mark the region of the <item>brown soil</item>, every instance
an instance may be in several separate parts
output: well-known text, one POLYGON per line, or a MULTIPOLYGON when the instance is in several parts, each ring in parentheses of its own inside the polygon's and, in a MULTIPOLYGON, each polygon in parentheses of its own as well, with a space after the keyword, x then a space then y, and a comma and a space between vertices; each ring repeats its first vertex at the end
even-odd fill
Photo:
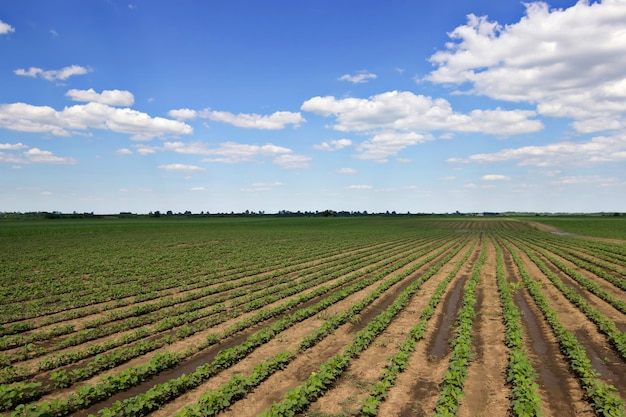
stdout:
MULTIPOLYGON (((521 222, 500 223, 467 220, 458 223, 458 239, 469 237, 477 243, 472 255, 450 283, 429 324, 423 340, 418 342, 407 369, 399 375, 386 400, 380 406, 378 416, 404 416, 431 415, 440 394, 440 384, 448 366, 451 339, 455 336, 455 320, 462 301, 463 289, 478 258, 481 240, 477 230, 489 231, 499 227, 511 234, 523 226, 521 222)), ((504 328, 495 274, 496 258, 494 244, 487 240, 487 255, 477 292, 476 316, 472 333, 473 354, 458 415, 464 417, 482 415, 507 416, 510 412, 510 387, 506 381, 507 349, 504 342, 504 328)), ((577 378, 572 372, 549 325, 522 284, 518 269, 507 249, 498 241, 504 252, 507 280, 517 289, 513 295, 515 303, 522 313, 525 346, 536 372, 545 416, 589 416, 594 415, 577 378)), ((361 356, 353 361, 338 382, 309 408, 307 415, 351 415, 356 412, 386 364, 389 356, 395 353, 420 314, 437 285, 463 256, 465 248, 424 284, 405 309, 361 356)), ((395 285, 356 317, 315 346, 296 356, 285 370, 277 372, 221 415, 241 417, 258 415, 291 388, 299 385, 325 361, 344 350, 358 331, 393 302, 402 291, 438 260, 434 260, 395 285)), ((242 342, 251 334, 280 318, 271 319, 222 340, 220 344, 199 351, 198 347, 209 334, 220 334, 230 326, 258 312, 253 311, 228 320, 223 323, 137 358, 68 389, 55 391, 42 400, 65 398, 80 386, 98 383, 102 376, 147 363, 157 352, 181 352, 190 347, 194 353, 180 365, 159 375, 140 385, 74 415, 85 416, 117 401, 146 391, 154 385, 193 371, 199 366, 212 360, 219 351, 242 342)), ((564 326, 573 332, 584 347, 593 366, 602 379, 616 387, 622 398, 626 398, 626 361, 616 353, 605 335, 558 291, 549 280, 525 254, 516 250, 530 276, 542 284, 542 291, 564 326)), ((152 417, 171 416, 189 404, 193 404, 206 392, 227 383, 233 373, 249 374, 256 365, 280 352, 295 351, 300 341, 332 315, 346 310, 369 294, 380 283, 375 283, 337 303, 319 314, 291 327, 235 365, 215 375, 196 389, 185 394, 152 413, 152 417)), ((538 255, 558 277, 622 330, 626 330, 626 315, 587 291, 542 256, 538 255)), ((550 254, 617 297, 623 296, 623 292, 601 278, 556 255, 550 254)), ((411 246, 405 241, 347 251, 346 254, 370 251, 375 247, 407 255, 424 243, 418 241, 411 246)), ((292 275, 295 280, 307 275, 307 270, 344 254, 301 263, 302 269, 292 275)), ((107 312, 102 312, 71 321, 78 326, 107 312)), ((554 232, 553 227, 533 222, 525 222, 540 230, 554 232)), ((268 309, 293 299, 296 295, 264 306, 268 309)), ((79 350, 108 339, 103 338, 75 347, 79 350)), ((34 367, 40 358, 15 364, 34 367)), ((103 308, 115 308, 110 302, 99 304, 103 308)), ((310 289, 306 292, 340 279, 340 277, 310 289)), ((304 305, 311 305, 323 297, 317 297, 304 305)), ((119 333, 108 338, 118 338, 124 333, 119 333)), ((393 274, 406 269, 408 264, 393 274)))
MULTIPOLYGON (((175 368, 164 372, 140 385, 118 394, 107 400, 93 406, 89 409, 75 415, 81 416, 96 412, 101 409, 109 406, 118 400, 122 400, 146 391, 153 386, 186 373, 193 372, 198 366, 211 361, 220 350, 241 343, 246 337, 280 318, 276 317, 237 334, 218 345, 198 353, 175 368)), ((251 312, 238 317, 176 343, 158 350, 154 352, 169 351, 182 351, 188 348, 194 349, 199 343, 205 339, 207 334, 220 333, 231 325, 257 312, 251 312)), ((138 366, 147 362, 150 358, 142 357, 133 360, 111 371, 101 374, 115 373, 132 366, 138 366)), ((298 309, 314 304, 331 293, 327 293, 294 308, 298 309)), ((283 303, 299 295, 295 295, 265 306, 268 309, 283 303)), ((97 377, 84 383, 95 383, 100 379, 97 377)), ((343 278, 339 277, 320 285, 325 285, 343 278)), ((200 392, 204 388, 200 388, 196 391, 200 392)), ((309 292, 315 289, 311 289, 304 292, 309 292)), ((281 351, 285 350, 284 346, 281 351)), ((340 290, 336 289, 332 292, 340 290)))
POLYGON ((581 237, 587 239, 599 241, 603 242, 623 244, 626 243, 626 240, 622 239, 608 238, 584 235, 578 235, 571 233, 565 232, 553 226, 545 224, 540 222, 528 221, 523 222, 527 224, 532 227, 541 231, 552 233, 561 234, 566 234, 581 237))
MULTIPOLYGON (((559 350, 558 342, 531 297, 526 291, 518 290, 514 296, 514 301, 521 312, 525 331, 525 345, 534 368, 538 372, 539 378, 537 382, 539 386, 539 392, 542 398, 543 410, 547 416, 557 416, 574 415, 578 416, 593 415, 591 408, 584 399, 585 395, 577 379, 569 370, 568 363, 559 350)), ((508 279, 514 283, 521 283, 521 279, 518 274, 509 253, 505 250, 505 257, 508 279)), ((525 269, 534 279, 542 274, 530 260, 521 254, 525 269)))
POLYGON ((439 386, 448 367, 446 356, 436 356, 432 354, 432 348, 435 339, 440 338, 441 333, 452 336, 449 328, 443 328, 437 325, 442 322, 444 315, 451 315, 455 318, 458 307, 455 302, 450 303, 449 294, 452 288, 462 287, 466 278, 471 272, 474 263, 478 256, 480 248, 477 244, 472 257, 461 269, 455 278, 448 285, 448 296, 439 303, 433 316, 430 321, 422 341, 418 342, 415 351, 410 355, 409 365, 406 370, 398 375, 396 383, 389 391, 387 398, 379 407, 378 414, 382 416, 400 416, 404 417, 430 415, 434 409, 439 393, 439 386), (450 304, 454 305, 450 313, 450 304))
POLYGON ((477 289, 477 303, 475 307, 476 315, 472 335, 472 343, 474 359, 470 364, 468 371, 468 377, 464 385, 465 396, 462 400, 457 416, 462 417, 471 417, 479 415, 490 416, 505 416, 510 408, 509 391, 506 381, 506 368, 508 360, 508 350, 504 341, 505 329, 502 320, 502 309, 500 304, 495 272, 496 266, 495 247, 489 242, 487 246, 487 256, 481 272, 481 281, 477 289))
POLYGON ((538 269, 529 259, 525 268, 535 278, 545 283, 543 294, 548 298, 553 309, 558 315, 559 319, 563 325, 575 334, 579 341, 585 348, 594 368, 600 373, 600 377, 617 388, 622 397, 626 397, 626 364, 618 354, 612 349, 609 341, 585 315, 568 301, 549 281, 538 269))
POLYGON ((256 416, 271 405, 275 401, 279 401, 283 393, 300 384, 325 361, 337 354, 342 352, 345 346, 351 343, 354 336, 357 332, 367 325, 370 320, 390 305, 403 290, 417 277, 438 260, 434 260, 430 263, 392 287, 380 298, 362 312, 357 319, 342 326, 321 342, 298 357, 284 370, 273 375, 245 398, 232 406, 222 415, 239 417, 248 416, 256 416))
POLYGON ((398 348, 404 341, 410 330, 418 321, 421 313, 441 280, 449 273, 465 254, 465 249, 458 254, 437 273, 422 285, 417 295, 413 297, 409 305, 398 315, 384 332, 376 338, 375 342, 356 360, 354 360, 335 386, 309 408, 313 411, 319 411, 331 414, 345 413, 349 415, 359 410, 362 401, 369 393, 372 384, 378 380, 383 369, 388 363, 388 357, 396 353, 398 348))

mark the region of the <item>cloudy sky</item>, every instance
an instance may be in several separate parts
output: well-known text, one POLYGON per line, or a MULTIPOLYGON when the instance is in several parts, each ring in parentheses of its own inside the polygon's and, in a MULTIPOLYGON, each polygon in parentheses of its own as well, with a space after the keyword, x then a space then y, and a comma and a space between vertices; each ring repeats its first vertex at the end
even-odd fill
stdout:
POLYGON ((181 211, 203 212, 352 210, 412 212, 536 211, 567 212, 626 211, 626 0, 529 2, 502 0, 376 1, 372 0, 260 1, 69 0, 61 2, 28 0, 0 2, 0 211, 120 212, 181 211))

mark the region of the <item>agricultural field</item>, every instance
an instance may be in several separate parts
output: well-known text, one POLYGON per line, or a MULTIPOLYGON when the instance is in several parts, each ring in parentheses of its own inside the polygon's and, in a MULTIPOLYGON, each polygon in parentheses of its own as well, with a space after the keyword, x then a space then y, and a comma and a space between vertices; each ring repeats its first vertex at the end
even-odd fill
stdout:
POLYGON ((9 416, 318 416, 594 416, 624 416, 626 395, 626 235, 602 239, 559 233, 523 219, 396 216, 344 218, 286 218, 257 216, 213 218, 70 219, 0 222, 0 415, 9 416))

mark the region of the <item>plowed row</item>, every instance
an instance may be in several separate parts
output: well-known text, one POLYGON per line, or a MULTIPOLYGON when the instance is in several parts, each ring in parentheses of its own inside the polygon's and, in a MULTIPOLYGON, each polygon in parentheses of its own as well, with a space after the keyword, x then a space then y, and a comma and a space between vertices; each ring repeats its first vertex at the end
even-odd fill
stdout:
POLYGON ((307 415, 311 416, 518 415, 624 415, 626 394, 626 244, 552 234, 520 221, 501 219, 428 219, 400 218, 162 221, 106 224, 81 221, 63 225, 13 225, 0 232, 1 261, 3 266, 0 341, 0 411, 7 416, 208 416, 307 415))

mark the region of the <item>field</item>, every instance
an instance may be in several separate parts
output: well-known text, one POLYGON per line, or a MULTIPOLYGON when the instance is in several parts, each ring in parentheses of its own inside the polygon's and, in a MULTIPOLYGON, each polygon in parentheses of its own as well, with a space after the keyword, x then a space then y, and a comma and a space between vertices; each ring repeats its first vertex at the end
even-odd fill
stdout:
POLYGON ((0 414, 7 416, 309 416, 507 416, 625 416, 626 391, 626 241, 624 219, 579 220, 542 226, 531 219, 394 216, 343 218, 286 218, 252 216, 215 218, 177 218, 13 220, 0 223, 0 414), (575 235, 554 232, 553 226, 575 235))

